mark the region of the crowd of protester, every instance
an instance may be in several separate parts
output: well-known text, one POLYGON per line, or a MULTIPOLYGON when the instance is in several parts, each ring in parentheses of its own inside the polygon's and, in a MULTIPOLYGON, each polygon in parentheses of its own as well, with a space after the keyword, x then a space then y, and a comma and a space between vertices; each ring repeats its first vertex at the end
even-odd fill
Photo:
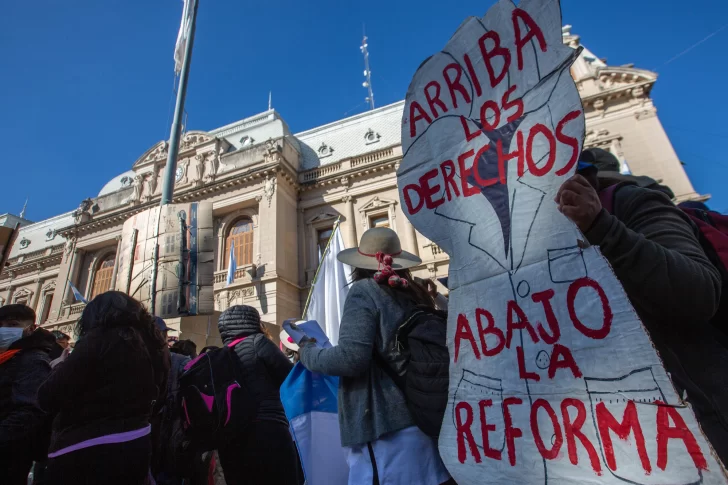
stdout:
MULTIPOLYGON (((363 234, 360 247, 342 252, 338 257, 355 268, 340 327, 338 346, 323 349, 309 338, 297 345, 283 333, 281 349, 273 341, 255 308, 235 305, 222 313, 218 326, 225 348, 204 347, 198 355, 195 343, 185 339, 168 346, 170 328, 129 295, 109 290, 86 304, 73 337, 36 327, 34 310, 19 304, 0 306, 0 482, 10 485, 31 483, 42 484, 302 484, 305 478, 278 391, 296 360, 314 372, 340 377, 338 412, 342 444, 348 452, 349 484, 454 484, 439 456, 436 439, 423 431, 405 389, 396 380, 408 364, 392 349, 400 324, 416 307, 425 312, 447 311, 447 302, 433 282, 412 277, 408 269, 421 263, 418 257, 401 251, 398 235, 386 228, 374 228, 363 234), (226 350, 245 381, 245 393, 255 412, 243 431, 209 449, 199 449, 186 433, 187 407, 180 405, 180 378, 196 363, 226 350)), ((619 174, 619 161, 604 150, 592 149, 583 152, 577 174, 564 183, 555 198, 560 211, 578 226, 585 238, 581 245, 597 245, 609 261, 655 345, 680 395, 689 401, 707 437, 723 462, 728 464, 728 406, 726 322, 718 317, 725 269, 706 248, 695 220, 671 202, 672 192, 652 179, 619 174)), ((241 401, 231 400, 232 386, 226 394, 229 408, 241 401)))

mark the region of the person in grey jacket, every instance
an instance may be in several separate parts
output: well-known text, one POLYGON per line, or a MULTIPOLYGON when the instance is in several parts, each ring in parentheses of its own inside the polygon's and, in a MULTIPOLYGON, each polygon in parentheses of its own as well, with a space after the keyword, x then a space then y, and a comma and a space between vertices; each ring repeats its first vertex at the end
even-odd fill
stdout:
POLYGON ((416 427, 406 405, 404 395, 375 358, 375 353, 395 371, 401 371, 405 363, 393 348, 397 326, 416 304, 434 305, 425 289, 415 283, 408 269, 421 263, 419 258, 402 250, 397 234, 389 228, 373 228, 364 233, 359 247, 342 251, 338 256, 339 260, 355 268, 354 281, 347 296, 341 321, 338 345, 328 349, 318 348, 312 342, 304 340, 300 348, 300 361, 311 371, 341 377, 338 395, 338 412, 342 445, 348 449, 349 485, 380 483, 399 484, 438 485, 451 479, 439 455, 436 442, 416 427))

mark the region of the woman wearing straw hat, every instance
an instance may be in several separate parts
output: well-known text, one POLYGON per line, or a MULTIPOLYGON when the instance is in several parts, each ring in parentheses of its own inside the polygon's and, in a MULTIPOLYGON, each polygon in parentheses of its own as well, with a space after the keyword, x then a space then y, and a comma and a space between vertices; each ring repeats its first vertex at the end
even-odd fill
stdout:
POLYGON ((392 349, 398 324, 415 305, 433 306, 433 301, 424 288, 414 282, 408 269, 422 263, 418 257, 402 250, 398 236, 389 228, 373 228, 363 234, 360 246, 340 252, 337 259, 355 268, 341 321, 338 346, 322 349, 304 340, 299 351, 301 363, 312 371, 341 377, 338 396, 338 410, 342 445, 348 449, 349 485, 404 484, 438 485, 451 479, 439 456, 436 442, 416 427, 407 409, 403 393, 375 360, 375 353, 397 371, 405 364, 392 349))

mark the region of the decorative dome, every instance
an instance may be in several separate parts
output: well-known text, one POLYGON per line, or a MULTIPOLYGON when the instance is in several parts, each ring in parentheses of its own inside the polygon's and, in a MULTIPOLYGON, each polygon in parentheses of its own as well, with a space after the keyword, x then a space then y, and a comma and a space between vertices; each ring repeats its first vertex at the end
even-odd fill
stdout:
POLYGON ((113 193, 127 187, 131 186, 133 180, 134 174, 133 170, 129 170, 113 178, 107 183, 104 186, 99 193, 98 196, 99 197, 113 193))

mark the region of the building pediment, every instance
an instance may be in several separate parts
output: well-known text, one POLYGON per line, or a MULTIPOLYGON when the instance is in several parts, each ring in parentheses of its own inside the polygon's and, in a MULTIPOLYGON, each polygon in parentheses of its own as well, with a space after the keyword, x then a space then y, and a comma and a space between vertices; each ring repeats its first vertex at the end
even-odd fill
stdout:
POLYGON ((360 213, 365 213, 374 209, 383 208, 396 205, 398 201, 384 198, 380 198, 379 196, 375 196, 358 209, 360 213))
POLYGON ((339 216, 338 214, 330 212, 321 212, 306 221, 309 225, 327 221, 336 220, 339 216))
POLYGON ((612 66, 598 69, 597 76, 599 82, 602 89, 607 90, 611 90, 629 88, 642 84, 648 83, 649 84, 654 83, 657 79, 657 74, 651 71, 638 69, 629 67, 610 67, 612 66))
MULTIPOLYGON (((167 141, 161 141, 145 152, 134 164, 133 167, 137 172, 137 169, 154 163, 167 161, 169 147, 167 141)), ((198 149, 207 144, 216 140, 216 137, 201 131, 191 131, 183 135, 180 145, 180 154, 193 149, 198 149)))

